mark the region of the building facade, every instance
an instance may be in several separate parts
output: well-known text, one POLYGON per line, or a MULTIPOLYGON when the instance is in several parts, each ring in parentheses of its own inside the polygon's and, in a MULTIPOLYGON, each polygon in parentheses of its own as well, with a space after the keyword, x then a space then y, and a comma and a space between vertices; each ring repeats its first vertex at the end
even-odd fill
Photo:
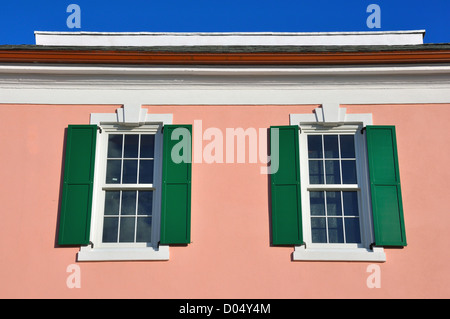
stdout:
POLYGON ((389 32, 305 34, 161 34, 36 33, 37 46, 0 46, 0 120, 2 199, 0 296, 4 298, 255 298, 448 298, 450 294, 448 269, 450 258, 446 251, 448 216, 446 203, 450 133, 446 126, 450 116, 450 44, 423 44, 424 31, 389 32))

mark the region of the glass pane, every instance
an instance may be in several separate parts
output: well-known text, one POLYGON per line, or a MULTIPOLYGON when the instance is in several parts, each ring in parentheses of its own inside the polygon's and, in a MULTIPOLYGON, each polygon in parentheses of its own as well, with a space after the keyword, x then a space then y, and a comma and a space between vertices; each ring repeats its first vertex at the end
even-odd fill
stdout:
POLYGON ((135 218, 133 217, 121 217, 120 222, 120 233, 119 242, 134 242, 135 222, 135 218))
POLYGON ((121 182, 120 175, 121 177, 121 160, 107 160, 106 181, 107 184, 117 184, 121 182))
POLYGON ((342 218, 328 218, 328 225, 329 243, 344 243, 343 224, 342 218))
POLYGON ((105 205, 104 214, 107 215, 118 215, 119 213, 120 195, 120 191, 106 191, 105 194, 105 205))
POLYGON ((344 216, 359 216, 358 203, 358 199, 357 192, 343 192, 344 216))
POLYGON ((361 243, 360 232, 359 218, 345 218, 346 241, 348 243, 361 243))
POLYGON ((356 167, 356 161, 354 160, 343 160, 342 162, 342 166, 343 184, 357 184, 356 167))
POLYGON ((319 191, 319 192, 312 191, 314 192, 310 192, 310 207, 311 215, 314 216, 325 216, 325 205, 324 192, 319 191))
POLYGON ((125 158, 136 158, 139 156, 138 155, 139 135, 125 135, 124 157, 125 158))
POLYGON ((153 196, 153 192, 151 191, 139 191, 138 198, 138 215, 150 215, 152 214, 153 196))
POLYGON ((137 227, 136 242, 151 242, 151 234, 152 218, 150 217, 138 217, 137 220, 137 227))
POLYGON ((143 184, 145 183, 152 184, 153 182, 153 160, 140 160, 139 181, 139 183, 143 184))
POLYGON ((323 158, 322 147, 322 136, 320 135, 309 135, 308 138, 308 157, 311 158, 323 158))
POLYGON ((122 191, 122 201, 121 214, 124 215, 135 215, 136 213, 136 191, 122 191))
POLYGON ((138 161, 136 160, 124 160, 123 165, 123 179, 122 183, 125 184, 136 184, 137 182, 137 165, 138 161))
POLYGON ((121 158, 122 156, 122 145, 123 137, 122 135, 114 134, 110 134, 108 137, 108 152, 107 157, 110 158, 121 158))
POLYGON ((320 218, 314 217, 312 218, 311 219, 311 228, 312 242, 315 243, 327 243, 326 225, 325 218, 320 218))
POLYGON ((310 160, 309 163, 309 172, 310 184, 324 184, 323 164, 323 160, 310 160))
POLYGON ((342 216, 341 196, 341 192, 335 192, 327 191, 326 193, 327 211, 327 215, 330 216, 342 216))
POLYGON ((325 161, 326 179, 326 184, 340 184, 341 182, 340 175, 340 171, 339 160, 327 160, 325 161))
POLYGON ((342 158, 355 158, 355 154, 354 137, 353 135, 341 135, 340 137, 341 157, 342 158))
POLYGON ((140 155, 140 158, 154 158, 154 147, 155 135, 141 135, 140 155))
POLYGON ((103 229, 103 234, 102 241, 105 243, 117 242, 118 228, 118 217, 106 217, 104 218, 103 229))
POLYGON ((339 158, 338 135, 324 135, 324 144, 325 158, 339 158))

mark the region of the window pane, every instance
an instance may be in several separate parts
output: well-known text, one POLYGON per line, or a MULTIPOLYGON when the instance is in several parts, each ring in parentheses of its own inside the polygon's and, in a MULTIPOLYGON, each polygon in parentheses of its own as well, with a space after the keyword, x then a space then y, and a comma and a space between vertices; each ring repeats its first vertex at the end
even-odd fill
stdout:
POLYGON ((340 137, 341 157, 342 158, 355 158, 355 154, 354 137, 353 135, 341 135, 340 137))
POLYGON ((342 216, 341 201, 341 192, 333 192, 327 191, 326 193, 327 211, 327 215, 330 216, 342 216))
POLYGON ((120 233, 119 242, 134 242, 135 222, 135 218, 133 217, 121 217, 120 222, 120 233))
POLYGON ((339 184, 341 183, 340 174, 339 160, 327 160, 325 161, 326 179, 326 184, 339 184))
POLYGON ((324 184, 323 164, 323 160, 310 160, 309 163, 309 172, 310 184, 324 184))
POLYGON ((153 192, 151 191, 139 191, 138 198, 138 215, 150 215, 152 214, 153 196, 153 192))
POLYGON ((359 218, 345 218, 346 241, 348 243, 361 243, 360 232, 359 218))
POLYGON ((123 137, 122 135, 114 134, 110 134, 108 137, 108 152, 107 157, 110 158, 121 158, 122 156, 122 145, 123 137))
POLYGON ((316 192, 312 191, 314 192, 310 192, 310 207, 311 215, 314 216, 325 216, 325 205, 324 192, 316 192))
POLYGON ((105 205, 104 214, 107 215, 118 215, 119 213, 120 195, 120 191, 106 191, 105 194, 105 205))
POLYGON ((103 229, 103 234, 102 241, 105 243, 117 242, 118 226, 118 217, 106 217, 104 218, 103 229))
POLYGON ((125 184, 133 184, 137 183, 137 160, 124 160, 123 165, 123 179, 122 183, 125 184))
POLYGON ((125 158, 137 158, 138 156, 139 135, 125 135, 124 157, 125 158))
POLYGON ((323 158, 322 147, 322 136, 320 135, 309 135, 308 138, 308 157, 311 158, 323 158))
POLYGON ((121 173, 121 160, 107 160, 106 182, 106 183, 111 184, 117 184, 121 182, 121 177, 120 179, 121 173))
POLYGON ((328 227, 329 239, 329 243, 344 243, 343 224, 342 218, 328 218, 328 227))
POLYGON ((155 135, 141 135, 140 155, 140 158, 154 158, 154 147, 155 135))
POLYGON ((150 217, 138 217, 137 220, 137 227, 136 242, 151 242, 151 234, 152 218, 150 217))
POLYGON ((122 201, 121 214, 124 215, 135 215, 136 213, 136 191, 122 191, 122 201))
POLYGON ((321 218, 313 217, 312 219, 311 217, 311 222, 312 242, 315 243, 327 243, 326 225, 325 218, 321 218))
POLYGON ((324 144, 325 158, 339 158, 338 135, 324 135, 324 144))
POLYGON ((152 184, 153 182, 153 160, 140 160, 139 179, 139 183, 143 184, 144 183, 152 184))
POLYGON ((343 192, 344 216, 359 216, 358 203, 358 199, 357 192, 343 192))
POLYGON ((343 184, 357 184, 356 167, 356 161, 354 160, 344 160, 343 159, 342 164, 343 184))

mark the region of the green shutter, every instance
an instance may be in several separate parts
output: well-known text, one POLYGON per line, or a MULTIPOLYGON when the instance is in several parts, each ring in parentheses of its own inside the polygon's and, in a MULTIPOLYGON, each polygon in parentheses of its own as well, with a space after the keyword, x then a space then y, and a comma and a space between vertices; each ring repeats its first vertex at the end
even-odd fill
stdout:
POLYGON ((163 157, 162 190, 161 225, 160 244, 186 244, 190 243, 191 214, 191 170, 192 148, 192 125, 165 125, 163 133, 163 157))
POLYGON ((63 186, 58 239, 58 245, 87 245, 89 241, 92 201, 94 169, 97 129, 97 125, 69 125, 67 132, 63 186))
POLYGON ((298 126, 272 126, 270 130, 271 166, 275 171, 271 171, 271 189, 272 241, 273 245, 303 245, 301 206, 300 170, 299 159, 299 135, 298 126), (274 162, 276 152, 278 152, 278 170, 276 170, 276 164, 274 162))
POLYGON ((406 240, 404 222, 401 190, 398 161, 395 126, 367 126, 366 130, 367 140, 371 194, 375 239, 375 245, 380 246, 406 246, 406 240))

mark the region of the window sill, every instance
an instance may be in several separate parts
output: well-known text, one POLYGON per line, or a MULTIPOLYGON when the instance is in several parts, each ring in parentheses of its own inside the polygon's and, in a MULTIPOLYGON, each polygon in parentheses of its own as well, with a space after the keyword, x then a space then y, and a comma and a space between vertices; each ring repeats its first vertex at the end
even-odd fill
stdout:
POLYGON ((293 260, 296 261, 355 261, 378 262, 386 262, 386 256, 383 248, 376 247, 372 250, 362 248, 354 249, 335 249, 331 248, 327 249, 320 249, 308 248, 308 249, 304 246, 296 246, 293 255, 293 260))
POLYGON ((158 250, 151 247, 141 248, 92 248, 89 246, 83 246, 78 253, 77 261, 138 261, 165 260, 169 260, 169 246, 159 246, 158 250))

